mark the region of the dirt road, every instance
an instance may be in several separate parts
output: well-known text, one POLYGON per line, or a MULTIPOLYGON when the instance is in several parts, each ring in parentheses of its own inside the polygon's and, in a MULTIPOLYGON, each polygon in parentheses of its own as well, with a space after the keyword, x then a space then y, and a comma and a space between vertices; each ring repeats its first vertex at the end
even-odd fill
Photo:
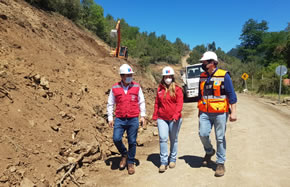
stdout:
MULTIPOLYGON (((283 111, 268 104, 252 96, 239 95, 238 114, 238 121, 233 123, 228 123, 226 136, 227 140, 227 151, 226 172, 224 177, 218 178, 214 177, 214 169, 200 166, 204 152, 198 136, 198 127, 196 103, 185 103, 183 113, 183 122, 179 137, 179 145, 177 165, 175 169, 169 169, 163 174, 158 173, 159 159, 159 148, 158 139, 154 140, 153 145, 142 147, 138 147, 136 159, 138 159, 138 164, 136 168, 136 174, 129 177, 126 170, 120 171, 117 168, 119 157, 113 157, 108 160, 107 165, 103 163, 98 163, 100 167, 100 172, 96 172, 94 176, 88 176, 91 182, 86 185, 115 186, 126 186, 130 185, 139 186, 235 186, 289 186, 290 182, 290 119, 289 107, 282 107, 283 111)), ((212 138, 214 141, 214 133, 212 132, 212 138)))

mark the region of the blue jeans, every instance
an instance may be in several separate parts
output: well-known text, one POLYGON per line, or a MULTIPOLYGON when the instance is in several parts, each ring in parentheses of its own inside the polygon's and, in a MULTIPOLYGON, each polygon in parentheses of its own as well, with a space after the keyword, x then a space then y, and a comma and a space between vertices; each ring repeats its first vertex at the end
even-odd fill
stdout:
POLYGON ((127 162, 131 164, 135 162, 136 147, 137 131, 138 133, 139 122, 138 117, 133 117, 135 118, 115 118, 113 136, 113 140, 115 145, 122 156, 124 156, 128 155, 128 159, 127 162), (128 145, 129 143, 129 148, 128 152, 122 141, 123 133, 124 135, 125 130, 127 131, 128 145))
POLYGON ((215 128, 215 133, 217 144, 217 150, 216 154, 217 158, 216 164, 222 164, 225 162, 226 158, 226 138, 225 140, 226 125, 228 114, 226 113, 216 114, 218 113, 205 113, 201 112, 199 120, 199 135, 202 143, 207 154, 211 154, 213 151, 213 147, 210 140, 210 135, 213 124, 215 128))
POLYGON ((172 162, 176 162, 177 153, 178 141, 178 134, 182 123, 182 119, 180 118, 179 120, 174 123, 174 122, 170 120, 170 121, 167 120, 157 119, 157 123, 158 127, 160 144, 160 161, 161 165, 168 165, 168 151, 167 147, 168 137, 170 138, 170 150, 169 161, 172 162))

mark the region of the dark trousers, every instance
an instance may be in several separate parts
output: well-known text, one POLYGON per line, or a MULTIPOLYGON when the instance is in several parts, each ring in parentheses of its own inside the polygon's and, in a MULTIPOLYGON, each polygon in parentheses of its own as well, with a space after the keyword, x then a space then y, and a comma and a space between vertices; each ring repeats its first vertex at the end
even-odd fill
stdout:
POLYGON ((135 159, 136 149, 136 142, 139 124, 138 116, 133 118, 115 118, 114 126, 113 139, 115 145, 122 156, 128 155, 128 159, 127 162, 130 163, 134 163, 135 159), (122 138, 125 131, 127 132, 127 135, 129 147, 128 152, 122 141, 122 138))

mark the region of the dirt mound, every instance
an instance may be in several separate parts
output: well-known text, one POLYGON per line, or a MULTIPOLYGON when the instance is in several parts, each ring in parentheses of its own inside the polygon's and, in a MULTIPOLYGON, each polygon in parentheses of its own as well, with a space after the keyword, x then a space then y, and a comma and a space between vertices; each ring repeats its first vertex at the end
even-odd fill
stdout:
MULTIPOLYGON (((52 13, 45 12, 32 7, 23 1, 0 0, 0 125, 0 186, 54 186, 69 169, 73 169, 75 180, 81 181, 86 172, 77 169, 81 167, 87 172, 99 170, 91 162, 105 158, 117 152, 112 143, 112 129, 107 128, 106 117, 106 104, 109 90, 113 84, 119 80, 118 69, 125 61, 108 56, 109 48, 100 40, 89 32, 84 30, 62 16, 52 13)), ((131 64, 136 72, 134 79, 141 84, 145 94, 148 119, 151 115, 153 107, 154 89, 157 86, 152 76, 142 73, 138 68, 135 62, 131 60, 131 64)), ((141 129, 145 137, 149 135, 141 129)))

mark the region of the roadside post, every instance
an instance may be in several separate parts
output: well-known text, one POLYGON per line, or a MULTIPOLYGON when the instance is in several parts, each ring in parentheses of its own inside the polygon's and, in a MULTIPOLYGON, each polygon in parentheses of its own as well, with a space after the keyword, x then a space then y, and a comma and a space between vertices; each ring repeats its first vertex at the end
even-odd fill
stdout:
POLYGON ((247 92, 248 91, 247 87, 247 83, 246 80, 248 79, 249 75, 246 73, 242 73, 244 74, 240 77, 244 80, 245 84, 245 87, 244 92, 247 92))
POLYGON ((279 65, 276 69, 275 71, 278 76, 280 76, 280 80, 279 93, 279 97, 278 102, 280 105, 280 97, 281 93, 282 81, 282 76, 286 74, 287 73, 287 69, 286 66, 282 65, 279 65))

